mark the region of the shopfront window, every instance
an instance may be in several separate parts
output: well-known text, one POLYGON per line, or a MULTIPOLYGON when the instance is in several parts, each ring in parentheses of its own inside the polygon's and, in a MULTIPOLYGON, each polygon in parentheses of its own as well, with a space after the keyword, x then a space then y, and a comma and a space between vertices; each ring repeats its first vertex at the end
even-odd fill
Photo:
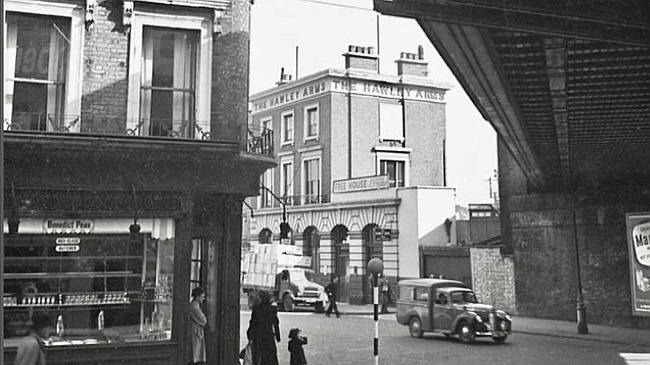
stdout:
MULTIPOLYGON (((42 323, 45 328, 43 340, 46 346, 57 346, 167 340, 171 339, 173 283, 174 238, 153 238, 151 233, 134 235, 124 234, 64 234, 29 234, 5 235, 6 245, 5 252, 4 337, 10 338, 28 335, 34 322, 42 323)), ((67 220, 58 220, 53 224, 66 224, 67 220)))
POLYGON ((5 81, 5 114, 12 117, 4 123, 13 130, 59 131, 63 127, 66 85, 66 77, 70 45, 70 18, 14 13, 7 13, 6 22, 5 71, 7 79, 5 81))

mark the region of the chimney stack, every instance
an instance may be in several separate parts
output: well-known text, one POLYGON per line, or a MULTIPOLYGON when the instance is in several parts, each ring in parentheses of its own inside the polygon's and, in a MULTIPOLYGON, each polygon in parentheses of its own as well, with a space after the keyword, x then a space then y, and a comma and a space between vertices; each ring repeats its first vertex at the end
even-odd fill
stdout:
POLYGON ((428 77, 428 63, 424 59, 424 48, 420 45, 417 53, 401 52, 399 59, 395 61, 397 65, 397 72, 399 76, 406 75, 424 77, 428 77))
POLYGON ((286 74, 284 71, 284 67, 281 68, 280 80, 277 82, 276 83, 277 86, 280 86, 286 84, 292 80, 292 75, 290 74, 286 74))
POLYGON ((366 47, 353 45, 349 45, 347 52, 342 55, 345 57, 345 65, 346 69, 357 69, 379 72, 379 61, 378 57, 375 53, 374 47, 366 47))

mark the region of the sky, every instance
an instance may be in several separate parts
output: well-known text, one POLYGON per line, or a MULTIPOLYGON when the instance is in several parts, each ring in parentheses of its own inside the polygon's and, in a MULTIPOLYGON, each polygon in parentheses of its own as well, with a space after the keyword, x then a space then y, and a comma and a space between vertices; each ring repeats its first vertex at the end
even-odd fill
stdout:
MULTIPOLYGON (((281 68, 295 77, 296 51, 298 46, 298 76, 302 77, 329 68, 344 69, 344 59, 342 55, 350 45, 377 47, 377 39, 379 38, 380 62, 380 73, 396 75, 396 60, 401 52, 417 53, 418 44, 424 47, 425 60, 429 62, 429 77, 452 85, 452 89, 447 93, 446 117, 447 137, 447 186, 456 188, 456 203, 460 205, 490 202, 490 185, 488 179, 494 178, 497 167, 496 144, 496 134, 490 124, 484 120, 415 20, 379 15, 379 37, 377 36, 377 13, 372 10, 372 0, 256 0, 252 8, 251 20, 250 69, 250 94, 274 87, 279 78, 281 68)), ((497 185, 493 180, 492 189, 496 192, 497 185)))

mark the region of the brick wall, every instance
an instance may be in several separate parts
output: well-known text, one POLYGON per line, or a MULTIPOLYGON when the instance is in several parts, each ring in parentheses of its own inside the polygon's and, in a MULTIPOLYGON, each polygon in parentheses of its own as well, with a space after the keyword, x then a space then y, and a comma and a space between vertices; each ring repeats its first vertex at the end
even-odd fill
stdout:
POLYGON ((248 114, 248 106, 249 46, 250 32, 249 34, 250 4, 249 0, 233 0, 222 20, 222 34, 214 35, 213 42, 212 78, 211 129, 218 138, 230 140, 235 136, 223 136, 224 133, 231 134, 237 134, 242 131, 236 126, 247 126, 248 114))
POLYGON ((410 178, 411 185, 443 186, 443 141, 445 138, 445 105, 423 102, 407 101, 405 111, 406 121, 405 139, 406 137, 406 147, 414 149, 409 157, 411 161, 410 178))
POLYGON ((95 20, 92 26, 85 34, 83 56, 82 105, 82 132, 111 133, 124 134, 126 126, 125 122, 127 99, 127 87, 129 34, 124 31, 122 24, 122 1, 114 0, 109 0, 97 3, 95 13, 95 20))
POLYGON ((373 97, 352 96, 352 176, 355 177, 375 175, 376 171, 375 160, 375 155, 371 153, 371 149, 378 144, 379 134, 378 119, 379 121, 379 112, 378 99, 373 97))
POLYGON ((514 265, 513 257, 501 255, 499 247, 471 247, 470 252, 473 289, 477 296, 480 302, 493 305, 499 309, 503 309, 511 313, 517 313, 516 309, 515 290, 514 265))
MULTIPOLYGON (((573 201, 568 197, 561 195, 540 195, 513 196, 511 216, 515 266, 517 302, 516 306, 520 314, 528 316, 553 318, 572 321, 576 319, 577 284, 575 246, 573 201)), ((580 254, 583 293, 587 309, 588 322, 650 329, 650 318, 632 316, 629 270, 629 260, 624 213, 647 210, 647 206, 621 202, 580 205, 575 209, 575 216, 578 250, 580 254)))

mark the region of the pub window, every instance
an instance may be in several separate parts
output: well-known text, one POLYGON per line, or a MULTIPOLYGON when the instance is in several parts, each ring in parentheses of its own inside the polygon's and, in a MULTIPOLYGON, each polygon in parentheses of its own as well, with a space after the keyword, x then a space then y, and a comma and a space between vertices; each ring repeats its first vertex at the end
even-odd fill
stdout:
POLYGON ((305 204, 312 204, 319 203, 320 195, 320 158, 312 158, 314 159, 304 160, 304 174, 303 172, 304 179, 304 186, 305 204))
POLYGON ((66 82, 68 67, 68 58, 70 54, 71 24, 70 18, 14 13, 7 13, 6 24, 5 70, 7 77, 5 84, 6 89, 5 104, 5 115, 12 115, 8 123, 10 129, 23 130, 60 131, 72 117, 66 117, 65 113, 74 112, 65 109, 66 82))
POLYGON ((282 144, 289 144, 293 143, 294 135, 294 116, 293 112, 283 113, 281 119, 281 126, 282 144))
POLYGON ((389 180, 389 187, 405 187, 405 161, 393 160, 380 160, 380 175, 387 175, 389 180))
POLYGON ((287 204, 292 204, 293 192, 293 162, 286 162, 282 164, 282 189, 281 193, 287 204))
POLYGON ((319 131, 319 117, 318 106, 310 106, 305 109, 305 139, 313 139, 318 137, 319 131))
POLYGON ((195 126, 195 104, 198 31, 184 30, 177 30, 144 26, 143 41, 141 85, 140 116, 142 123, 150 136, 177 136, 192 138, 195 126))
POLYGON ((274 200, 272 193, 274 186, 274 173, 275 169, 271 168, 266 170, 261 176, 260 195, 260 206, 261 208, 273 206, 274 200))

